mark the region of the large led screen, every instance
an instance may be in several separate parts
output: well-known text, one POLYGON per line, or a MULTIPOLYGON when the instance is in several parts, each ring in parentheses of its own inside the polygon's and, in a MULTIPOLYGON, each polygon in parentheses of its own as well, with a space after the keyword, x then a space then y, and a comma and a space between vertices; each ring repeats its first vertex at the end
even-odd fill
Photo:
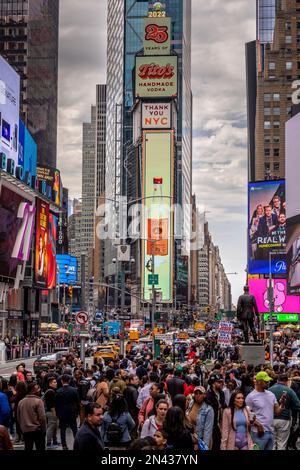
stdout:
POLYGON ((58 273, 58 280, 59 284, 74 285, 77 283, 77 261, 76 257, 73 257, 69 255, 62 255, 58 254, 56 258, 57 258, 58 273))
POLYGON ((49 224, 49 205, 37 198, 36 209, 37 207, 36 218, 36 233, 35 256, 35 279, 37 286, 46 289, 48 285, 48 271, 49 267, 48 250, 49 224))
POLYGON ((282 275, 286 273, 286 210, 285 187, 285 181, 280 180, 276 181, 268 181, 256 183, 250 183, 248 199, 249 206, 248 245, 248 274, 268 274, 270 269, 270 253, 271 255, 271 270, 272 274, 282 275))
MULTIPOLYGON (((274 313, 300 313, 300 298, 295 296, 289 296, 287 293, 287 283, 285 279, 273 279, 274 285, 274 313)), ((249 279, 249 290, 251 294, 255 296, 257 303, 258 309, 260 313, 269 313, 269 304, 268 291, 269 279, 249 279)))

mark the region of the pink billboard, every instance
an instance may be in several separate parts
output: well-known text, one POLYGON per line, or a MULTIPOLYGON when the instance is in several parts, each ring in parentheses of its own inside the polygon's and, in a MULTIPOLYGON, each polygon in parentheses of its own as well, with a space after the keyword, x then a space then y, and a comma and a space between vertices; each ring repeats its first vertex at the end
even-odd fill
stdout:
MULTIPOLYGON (((300 297, 287 295, 287 284, 286 280, 282 279, 273 279, 274 285, 274 295, 275 303, 274 313, 300 313, 300 297)), ((257 302, 259 313, 269 313, 268 288, 269 279, 249 279, 249 289, 251 294, 255 296, 257 302)))

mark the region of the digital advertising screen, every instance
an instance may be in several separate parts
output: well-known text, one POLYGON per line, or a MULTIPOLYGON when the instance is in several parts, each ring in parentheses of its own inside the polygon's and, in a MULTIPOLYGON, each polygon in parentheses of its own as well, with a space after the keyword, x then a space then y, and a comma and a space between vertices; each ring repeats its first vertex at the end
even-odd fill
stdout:
POLYGON ((57 270, 56 257, 56 249, 57 229, 58 219, 55 215, 50 212, 49 215, 49 233, 47 246, 48 266, 48 278, 47 289, 54 289, 56 286, 56 274, 57 270))
POLYGON ((45 181, 47 185, 51 187, 52 191, 52 199, 54 203, 58 206, 60 206, 61 202, 61 182, 60 171, 56 169, 49 166, 43 165, 45 166, 38 165, 37 168, 37 175, 40 181, 45 181))
POLYGON ((58 272, 58 280, 59 284, 74 285, 77 283, 77 258, 72 256, 63 254, 57 254, 56 258, 57 262, 58 272))
MULTIPOLYGON (((27 246, 30 247, 33 233, 33 221, 30 220, 28 212, 20 211, 22 204, 26 203, 32 208, 33 202, 10 189, 2 184, 0 188, 0 275, 9 278, 15 279, 18 265, 23 261, 28 259, 28 254, 24 252, 24 245, 21 244, 27 240, 27 246), (14 251, 17 254, 13 257, 14 251)), ((29 252, 30 248, 25 251, 29 252)))
POLYGON ((30 133, 21 120, 19 120, 19 138, 18 161, 18 165, 23 167, 24 175, 24 179, 27 172, 32 176, 36 176, 37 160, 37 145, 34 140, 30 133))
POLYGON ((143 134, 143 187, 142 189, 144 210, 143 213, 143 229, 142 252, 143 261, 142 282, 144 297, 146 301, 150 300, 152 291, 152 283, 160 293, 162 302, 172 302, 173 294, 173 253, 174 237, 173 216, 171 209, 173 203, 174 179, 173 169, 174 163, 174 133, 171 131, 145 131, 143 134), (152 256, 154 253, 154 271, 152 265, 152 256))
POLYGON ((267 181, 249 184, 248 202, 249 206, 248 245, 248 274, 269 274, 269 263, 271 253, 271 270, 272 274, 282 275, 286 273, 286 211, 285 180, 278 180, 276 181, 267 181))
POLYGON ((171 17, 155 18, 151 17, 145 19, 144 42, 144 54, 152 56, 159 55, 170 55, 171 41, 172 37, 171 28, 171 17))
MULTIPOLYGON (((285 279, 274 279, 274 313, 279 314, 288 313, 293 314, 300 313, 300 298, 296 296, 292 296, 288 295, 287 290, 287 283, 285 279)), ((257 303, 258 309, 260 313, 269 313, 269 302, 268 293, 269 279, 248 279, 249 287, 249 292, 255 296, 257 303)))
POLYGON ((35 255, 35 279, 37 286, 46 289, 48 285, 48 279, 49 261, 48 257, 49 229, 49 204, 46 203, 39 199, 36 199, 36 232, 35 255))
POLYGON ((158 56, 152 57, 148 56, 136 56, 135 89, 137 98, 172 98, 177 97, 178 89, 178 57, 174 55, 175 56, 158 56))
MULTIPOLYGON (((20 77, 4 58, 0 54, 0 152, 6 155, 6 160, 11 159, 14 163, 14 167, 18 166, 18 154, 19 132, 19 120, 20 98, 20 77)), ((13 175, 15 175, 15 171, 14 169, 13 175)))
POLYGON ((287 271, 288 293, 294 295, 300 295, 300 203, 300 185, 299 146, 300 124, 300 114, 296 114, 294 117, 286 122, 286 157, 285 161, 286 171, 286 186, 287 208, 287 271))

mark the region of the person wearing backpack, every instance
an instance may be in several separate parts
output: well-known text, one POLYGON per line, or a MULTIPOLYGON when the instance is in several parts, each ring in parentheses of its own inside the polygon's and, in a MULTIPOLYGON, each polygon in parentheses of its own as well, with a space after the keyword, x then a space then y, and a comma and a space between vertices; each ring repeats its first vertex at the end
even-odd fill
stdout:
POLYGON ((120 394, 114 395, 109 405, 109 409, 104 415, 101 428, 105 446, 109 447, 111 449, 117 448, 118 449, 126 449, 130 444, 132 440, 130 432, 135 428, 135 423, 128 411, 126 400, 123 395, 119 393, 120 394))
POLYGON ((43 399, 45 407, 47 422, 47 435, 46 433, 47 441, 47 449, 56 449, 59 445, 57 441, 58 420, 55 407, 55 399, 57 387, 57 381, 55 377, 51 377, 49 380, 48 387, 42 399, 43 399))

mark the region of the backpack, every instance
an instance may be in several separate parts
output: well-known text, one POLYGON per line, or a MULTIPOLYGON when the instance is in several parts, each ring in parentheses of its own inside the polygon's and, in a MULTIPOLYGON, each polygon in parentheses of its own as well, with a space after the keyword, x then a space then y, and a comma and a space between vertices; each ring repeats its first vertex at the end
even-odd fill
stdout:
POLYGON ((119 415, 116 419, 111 416, 112 421, 109 425, 106 433, 108 441, 111 444, 115 444, 120 443, 122 437, 124 432, 121 427, 117 422, 120 416, 119 415))

